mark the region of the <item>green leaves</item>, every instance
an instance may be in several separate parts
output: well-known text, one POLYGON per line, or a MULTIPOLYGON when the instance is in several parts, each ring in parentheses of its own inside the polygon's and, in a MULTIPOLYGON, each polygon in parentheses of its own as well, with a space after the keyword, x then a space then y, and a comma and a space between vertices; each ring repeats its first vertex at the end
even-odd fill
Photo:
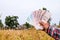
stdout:
POLYGON ((34 27, 33 26, 26 22, 24 25, 25 25, 27 29, 30 28, 34 27))
POLYGON ((0 19, 0 27, 3 27, 2 21, 0 19))
POLYGON ((18 20, 17 22, 18 16, 14 16, 10 17, 12 16, 7 16, 5 19, 5 24, 11 28, 17 27, 18 24, 19 26, 18 20))
POLYGON ((43 8, 43 10, 48 10, 45 8, 43 8))

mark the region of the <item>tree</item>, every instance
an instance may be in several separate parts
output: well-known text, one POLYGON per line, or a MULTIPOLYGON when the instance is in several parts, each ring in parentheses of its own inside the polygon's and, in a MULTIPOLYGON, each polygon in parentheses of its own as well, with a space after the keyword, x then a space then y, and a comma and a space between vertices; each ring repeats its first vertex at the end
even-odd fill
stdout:
POLYGON ((6 16, 5 20, 5 24, 10 28, 14 28, 18 26, 16 25, 19 25, 17 18, 18 20, 18 16, 11 16, 13 17, 9 16, 6 16))
MULTIPOLYGON (((0 28, 3 28, 3 24, 1 19, 0 20, 0 28)), ((1 14, 0 13, 0 18, 1 18, 1 14)))
POLYGON ((34 27, 32 26, 34 25, 30 25, 30 24, 26 22, 24 25, 25 25, 27 29, 30 28, 34 27))
POLYGON ((48 10, 46 8, 42 8, 44 10, 48 10))
POLYGON ((56 25, 56 24, 57 23, 53 24, 56 25))
POLYGON ((59 23, 58 27, 60 28, 60 20, 59 23))
POLYGON ((59 20, 59 24, 60 26, 60 22, 59 20))
POLYGON ((2 29, 3 25, 3 24, 1 20, 0 21, 0 26, 2 29))

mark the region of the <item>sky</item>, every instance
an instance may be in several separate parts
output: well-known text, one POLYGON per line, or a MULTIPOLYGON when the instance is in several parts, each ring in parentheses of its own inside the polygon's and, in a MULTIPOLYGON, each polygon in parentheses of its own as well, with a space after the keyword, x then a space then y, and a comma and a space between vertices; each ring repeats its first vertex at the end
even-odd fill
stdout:
POLYGON ((59 22, 60 18, 60 0, 0 0, 0 13, 3 24, 5 21, 5 17, 10 15, 11 16, 18 16, 19 17, 18 21, 20 24, 24 24, 26 22, 26 18, 35 10, 42 9, 44 7, 48 9, 51 13, 52 14, 51 19, 52 17, 51 24, 57 23, 56 24, 60 23, 59 22))

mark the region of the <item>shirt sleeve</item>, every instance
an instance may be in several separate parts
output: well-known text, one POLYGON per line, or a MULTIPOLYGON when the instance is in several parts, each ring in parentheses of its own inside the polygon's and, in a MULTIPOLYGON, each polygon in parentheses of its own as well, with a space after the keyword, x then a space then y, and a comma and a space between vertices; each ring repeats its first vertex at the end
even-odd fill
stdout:
POLYGON ((50 26, 48 29, 47 33, 54 38, 56 39, 54 40, 60 40, 60 29, 55 26, 50 26))

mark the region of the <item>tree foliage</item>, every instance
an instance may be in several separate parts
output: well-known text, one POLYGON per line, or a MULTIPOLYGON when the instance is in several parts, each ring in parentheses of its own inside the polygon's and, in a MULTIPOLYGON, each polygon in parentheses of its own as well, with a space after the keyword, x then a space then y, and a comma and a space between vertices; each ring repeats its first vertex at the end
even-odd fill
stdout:
POLYGON ((59 24, 60 26, 60 22, 59 20, 59 24))
POLYGON ((18 20, 18 16, 6 16, 5 20, 5 24, 9 27, 12 28, 18 27, 16 26, 19 25, 17 18, 18 20))
POLYGON ((60 20, 59 23, 58 27, 60 28, 60 20))
POLYGON ((48 10, 46 8, 42 8, 44 10, 48 10))
POLYGON ((25 25, 27 29, 30 28, 34 27, 32 26, 34 25, 30 25, 27 21, 24 25, 25 25))
POLYGON ((2 29, 3 25, 3 24, 1 20, 0 21, 0 26, 2 29))

